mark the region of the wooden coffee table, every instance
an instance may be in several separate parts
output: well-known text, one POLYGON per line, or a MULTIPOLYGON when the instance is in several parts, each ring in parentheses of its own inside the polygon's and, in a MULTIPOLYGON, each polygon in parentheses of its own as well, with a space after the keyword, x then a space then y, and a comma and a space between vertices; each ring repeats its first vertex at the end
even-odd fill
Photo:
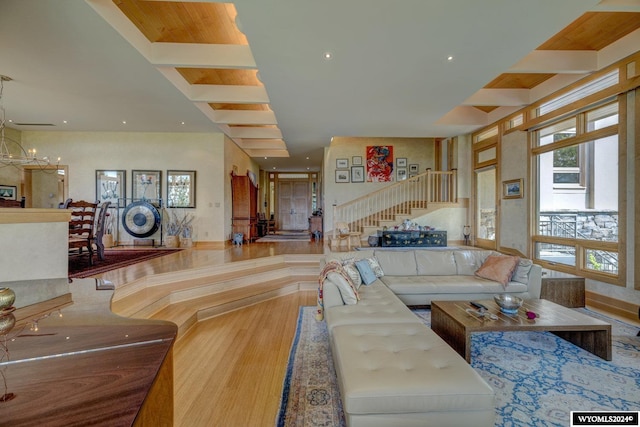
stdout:
POLYGON ((462 356, 470 363, 471 359, 471 334, 475 332, 504 331, 548 331, 606 360, 612 360, 611 337, 611 325, 603 321, 596 319, 560 305, 543 299, 524 300, 523 306, 519 309, 517 314, 509 315, 502 313, 496 303, 492 300, 483 300, 479 301, 488 308, 489 313, 495 314, 499 319, 491 320, 488 316, 482 317, 466 312, 468 308, 474 309, 468 301, 432 301, 431 308, 431 328, 462 356), (538 314, 538 318, 531 320, 527 318, 526 311, 531 311, 538 314))

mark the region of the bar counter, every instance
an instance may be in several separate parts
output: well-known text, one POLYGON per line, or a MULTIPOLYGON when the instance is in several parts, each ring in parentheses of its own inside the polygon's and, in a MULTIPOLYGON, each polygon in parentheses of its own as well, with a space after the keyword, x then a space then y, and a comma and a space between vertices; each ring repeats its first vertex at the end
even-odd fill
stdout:
POLYGON ((172 350, 177 331, 176 325, 170 322, 125 318, 112 314, 109 304, 114 291, 113 285, 100 279, 65 279, 8 282, 0 283, 0 288, 7 287, 15 291, 16 297, 13 308, 0 310, 0 425, 13 426, 173 426, 173 371, 172 350))

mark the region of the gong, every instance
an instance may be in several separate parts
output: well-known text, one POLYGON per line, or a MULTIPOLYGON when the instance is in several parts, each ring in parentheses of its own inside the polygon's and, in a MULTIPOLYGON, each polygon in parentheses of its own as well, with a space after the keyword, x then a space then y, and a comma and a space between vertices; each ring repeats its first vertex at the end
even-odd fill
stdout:
POLYGON ((124 210, 122 222, 125 230, 131 235, 135 237, 141 238, 150 236, 156 232, 161 222, 161 218, 157 209, 151 204, 145 201, 138 201, 130 203, 124 210))

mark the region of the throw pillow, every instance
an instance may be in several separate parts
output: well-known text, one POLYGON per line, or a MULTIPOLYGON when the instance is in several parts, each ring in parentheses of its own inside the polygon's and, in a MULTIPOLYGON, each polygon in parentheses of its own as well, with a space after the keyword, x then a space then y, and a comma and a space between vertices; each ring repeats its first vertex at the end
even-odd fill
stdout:
POLYGON ((362 281, 365 285, 369 285, 374 282, 377 278, 368 261, 366 260, 360 260, 356 261, 355 265, 361 275, 362 281))
POLYGON ((384 273, 378 261, 375 257, 372 257, 367 259, 373 271, 378 278, 384 276, 384 273))
POLYGON ((476 276, 499 282, 505 287, 509 281, 519 261, 519 257, 515 256, 508 256, 490 255, 475 273, 476 276))
POLYGON ((528 284, 529 278, 529 273, 532 267, 533 263, 530 259, 520 259, 511 279, 511 281, 520 282, 518 283, 528 284))
POLYGON ((342 266, 345 271, 349 276, 356 287, 356 289, 359 288, 362 283, 362 279, 360 274, 357 268, 354 263, 349 263, 351 264, 346 264, 342 266))
POLYGON ((335 272, 330 272, 326 277, 333 282, 338 288, 342 297, 344 304, 349 305, 356 304, 358 300, 358 296, 357 292, 342 274, 335 272))

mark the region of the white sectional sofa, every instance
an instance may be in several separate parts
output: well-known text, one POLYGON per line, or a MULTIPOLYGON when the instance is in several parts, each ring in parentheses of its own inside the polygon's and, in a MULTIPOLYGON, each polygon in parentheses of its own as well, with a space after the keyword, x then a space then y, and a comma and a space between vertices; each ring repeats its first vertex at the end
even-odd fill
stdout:
POLYGON ((460 300, 491 299, 494 293, 507 292, 527 298, 539 298, 541 268, 522 259, 520 275, 506 285, 477 277, 473 274, 492 252, 469 250, 410 250, 404 251, 367 250, 344 253, 330 253, 325 258, 325 262, 336 260, 345 263, 374 257, 384 273, 369 285, 361 285, 357 288, 358 300, 346 295, 345 282, 336 271, 326 274, 322 284, 322 312, 328 328, 347 426, 459 426, 464 425, 493 426, 495 421, 495 394, 489 385, 451 348, 410 310, 406 305, 427 305, 437 299, 460 300), (526 279, 522 273, 527 270, 526 279))

